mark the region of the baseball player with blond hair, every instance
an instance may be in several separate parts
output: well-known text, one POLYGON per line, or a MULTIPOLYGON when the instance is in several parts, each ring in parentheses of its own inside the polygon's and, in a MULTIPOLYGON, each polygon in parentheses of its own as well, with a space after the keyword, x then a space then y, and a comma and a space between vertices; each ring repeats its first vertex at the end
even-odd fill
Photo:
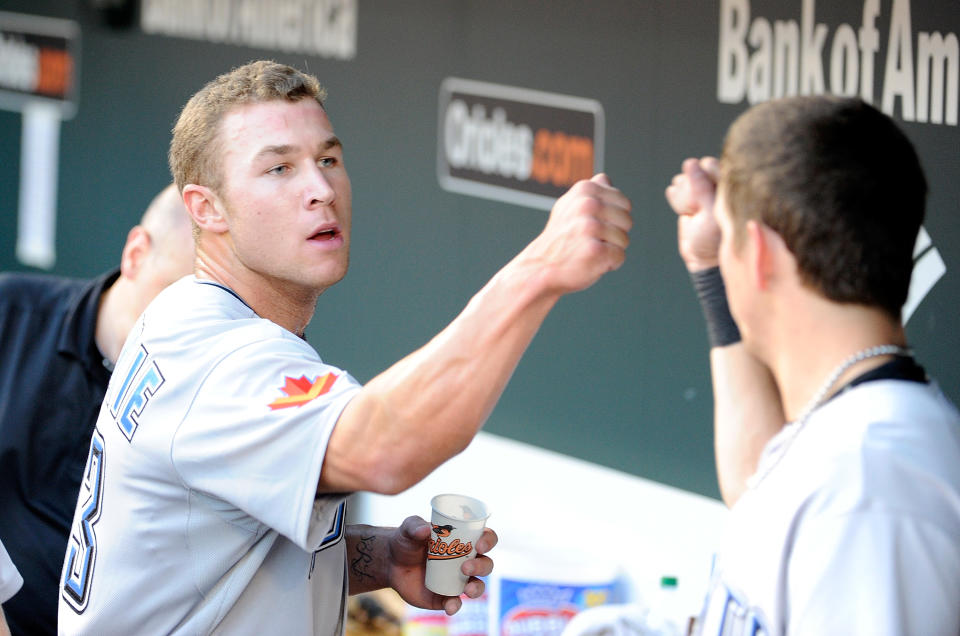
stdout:
MULTIPOLYGON (((462 601, 428 592, 423 583, 430 524, 411 516, 398 529, 346 525, 346 495, 358 491, 398 494, 468 445, 495 405, 517 363, 548 313, 561 296, 587 287, 623 262, 631 224, 629 200, 602 175, 575 185, 557 201, 544 230, 473 297, 462 313, 434 339, 362 386, 343 370, 324 361, 302 337, 319 295, 346 275, 349 258, 352 206, 343 142, 334 133, 317 79, 278 63, 256 61, 213 80, 187 102, 175 127, 170 154, 171 170, 195 225, 197 272, 166 290, 147 309, 125 344, 100 413, 64 564, 59 617, 62 634, 201 633, 339 634, 343 631, 346 595, 391 586, 410 604, 454 613, 462 601)), ((493 564, 485 554, 497 541, 489 528, 475 545, 479 556, 464 562, 468 597, 479 597, 493 564)))

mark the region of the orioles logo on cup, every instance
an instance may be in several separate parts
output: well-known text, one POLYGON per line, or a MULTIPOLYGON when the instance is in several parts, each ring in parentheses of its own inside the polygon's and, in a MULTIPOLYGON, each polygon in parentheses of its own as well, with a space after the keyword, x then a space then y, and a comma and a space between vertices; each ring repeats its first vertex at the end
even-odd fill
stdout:
POLYGON ((471 553, 472 549, 472 542, 463 543, 457 537, 450 542, 443 541, 444 538, 449 537, 452 531, 456 527, 449 525, 442 526, 434 524, 431 529, 437 537, 429 542, 427 558, 430 560, 451 559, 465 557, 471 553))

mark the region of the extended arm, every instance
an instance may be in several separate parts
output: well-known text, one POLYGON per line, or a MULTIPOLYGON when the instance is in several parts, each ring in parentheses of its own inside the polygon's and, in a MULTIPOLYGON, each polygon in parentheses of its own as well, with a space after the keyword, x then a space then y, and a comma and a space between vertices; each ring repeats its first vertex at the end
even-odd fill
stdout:
MULTIPOLYGON (((732 506, 744 491, 748 478, 755 472, 760 454, 767 441, 783 426, 784 420, 779 394, 768 369, 747 350, 741 341, 722 337, 730 331, 721 327, 712 333, 710 359, 714 398, 715 458, 721 495, 728 506, 732 506)), ((719 169, 716 159, 707 157, 701 160, 688 159, 666 190, 666 197, 678 216, 678 248, 690 275, 717 267, 720 231, 714 216, 714 206, 719 169)))
POLYGON ((467 446, 493 409, 523 353, 553 306, 562 295, 590 286, 605 273, 618 268, 624 260, 631 224, 629 200, 600 174, 590 181, 581 181, 557 201, 543 232, 492 278, 449 326, 423 347, 371 380, 344 410, 332 434, 321 474, 319 491, 367 491, 396 494, 414 484, 467 446))

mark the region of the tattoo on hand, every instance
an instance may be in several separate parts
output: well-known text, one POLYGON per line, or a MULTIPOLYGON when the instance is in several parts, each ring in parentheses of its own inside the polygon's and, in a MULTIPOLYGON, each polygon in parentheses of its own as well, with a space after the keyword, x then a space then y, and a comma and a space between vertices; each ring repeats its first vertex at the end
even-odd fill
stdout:
POLYGON ((357 557, 352 559, 350 563, 350 567, 353 574, 361 581, 367 578, 372 579, 376 578, 368 571, 373 560, 372 549, 372 545, 375 540, 375 536, 370 536, 366 537, 361 537, 356 546, 357 557))

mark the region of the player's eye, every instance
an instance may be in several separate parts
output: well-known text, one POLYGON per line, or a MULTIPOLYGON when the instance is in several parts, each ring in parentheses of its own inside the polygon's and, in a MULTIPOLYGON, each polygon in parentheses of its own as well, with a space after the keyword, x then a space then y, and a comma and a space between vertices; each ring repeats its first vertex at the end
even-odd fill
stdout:
POLYGON ((317 162, 319 167, 325 168, 332 167, 337 164, 337 159, 333 157, 322 157, 317 162))
POLYGON ((289 167, 285 165, 281 164, 270 168, 267 172, 268 174, 281 175, 285 174, 289 171, 289 167))

